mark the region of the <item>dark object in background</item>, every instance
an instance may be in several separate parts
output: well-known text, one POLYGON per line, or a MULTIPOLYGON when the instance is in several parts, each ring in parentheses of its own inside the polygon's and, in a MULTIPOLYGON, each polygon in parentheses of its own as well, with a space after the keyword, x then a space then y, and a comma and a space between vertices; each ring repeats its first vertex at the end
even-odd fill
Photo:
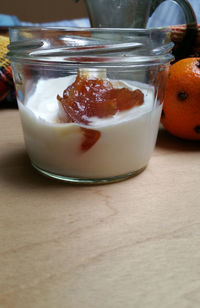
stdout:
POLYGON ((1 108, 6 107, 6 108, 11 107, 17 107, 16 99, 15 94, 15 90, 12 75, 11 67, 10 62, 7 58, 6 56, 7 50, 7 46, 9 43, 9 41, 7 29, 3 28, 1 32, 0 33, 0 44, 0 106, 1 108))

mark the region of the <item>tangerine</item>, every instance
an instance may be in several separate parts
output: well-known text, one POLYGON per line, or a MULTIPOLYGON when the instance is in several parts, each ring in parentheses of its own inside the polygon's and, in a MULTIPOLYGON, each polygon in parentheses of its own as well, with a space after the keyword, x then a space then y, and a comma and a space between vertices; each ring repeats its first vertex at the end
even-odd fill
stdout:
POLYGON ((172 134, 183 139, 200 140, 200 58, 186 58, 177 62, 170 67, 169 76, 167 81, 165 94, 162 114, 161 118, 161 122, 166 129, 172 134))

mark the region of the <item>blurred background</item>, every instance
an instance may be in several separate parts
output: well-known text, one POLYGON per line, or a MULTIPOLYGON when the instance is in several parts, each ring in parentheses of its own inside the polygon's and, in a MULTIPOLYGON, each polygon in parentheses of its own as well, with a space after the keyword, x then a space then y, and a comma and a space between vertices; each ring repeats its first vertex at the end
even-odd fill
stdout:
POLYGON ((54 1, 50 0, 36 0, 32 1, 22 0, 1 0, 0 11, 1 14, 16 15, 21 21, 34 22, 38 23, 43 22, 56 21, 70 19, 74 19, 78 18, 87 17, 87 13, 84 4, 83 0, 80 0, 77 4, 72 0, 58 0, 54 1))
MULTIPOLYGON (((36 23, 56 22, 57 21, 76 19, 86 17, 88 16, 86 10, 83 0, 79 0, 78 4, 71 0, 36 0, 32 1, 22 0, 2 0, 0 7, 0 14, 4 14, 13 15, 17 16, 20 21, 36 23)), ((168 0, 163 2, 160 7, 156 11, 149 22, 149 27, 165 26, 175 24, 181 24, 185 23, 183 12, 173 0, 168 0)), ((192 6, 196 14, 198 22, 200 23, 200 0, 188 0, 192 6)), ((0 20, 0 24, 2 24, 4 20, 0 20)))

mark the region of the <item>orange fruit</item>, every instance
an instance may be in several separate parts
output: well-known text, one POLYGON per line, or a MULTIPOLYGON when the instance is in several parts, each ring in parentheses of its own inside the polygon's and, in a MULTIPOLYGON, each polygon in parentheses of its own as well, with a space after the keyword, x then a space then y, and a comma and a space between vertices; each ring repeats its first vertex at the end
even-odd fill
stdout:
POLYGON ((172 65, 171 64, 169 75, 166 86, 163 108, 161 119, 163 126, 172 134, 178 137, 186 139, 200 140, 200 58, 186 58, 179 61, 172 65))

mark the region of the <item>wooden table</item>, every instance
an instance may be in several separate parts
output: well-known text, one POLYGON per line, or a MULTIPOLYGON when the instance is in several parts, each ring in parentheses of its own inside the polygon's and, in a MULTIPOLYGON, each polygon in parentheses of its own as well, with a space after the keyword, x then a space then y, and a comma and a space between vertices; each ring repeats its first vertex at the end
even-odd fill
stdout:
POLYGON ((0 110, 0 307, 13 308, 79 308, 125 308, 174 307, 189 308, 200 307, 200 143, 183 141, 171 136, 167 132, 160 130, 157 146, 147 169, 139 175, 123 182, 100 186, 72 186, 48 179, 37 173, 31 166, 25 151, 18 110, 0 110))

